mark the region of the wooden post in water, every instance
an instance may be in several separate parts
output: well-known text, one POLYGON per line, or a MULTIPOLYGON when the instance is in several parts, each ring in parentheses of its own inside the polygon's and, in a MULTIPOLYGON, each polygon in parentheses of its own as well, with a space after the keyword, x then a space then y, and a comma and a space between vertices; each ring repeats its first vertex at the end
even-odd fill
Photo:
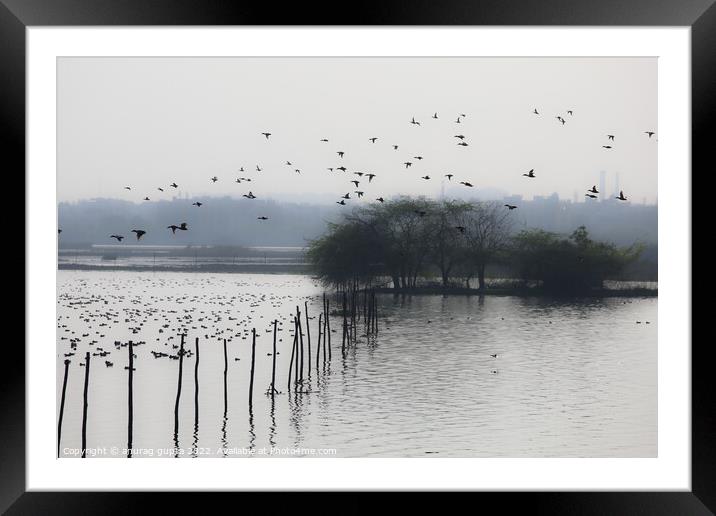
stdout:
POLYGON ((254 327, 252 330, 252 346, 251 365, 250 374, 249 397, 249 406, 251 410, 253 400, 254 373, 255 369, 255 358, 256 336, 256 330, 254 327))
POLYGON ((275 383, 276 361, 276 353, 277 325, 277 320, 274 320, 273 339, 272 367, 271 393, 272 401, 276 392, 275 383))
MULTIPOLYGON (((304 373, 304 347, 302 327, 301 314, 298 305, 297 308, 297 313, 296 317, 300 342, 300 382, 303 383, 304 373)), ((309 361, 310 364, 310 358, 309 361)))
POLYGON ((226 339, 223 339, 224 366, 223 376, 224 398, 224 416, 226 416, 228 408, 228 395, 227 384, 228 362, 227 347, 227 343, 226 339))
POLYGON ((83 395, 83 410, 82 423, 81 446, 81 457, 86 459, 86 430, 87 422, 88 400, 88 391, 90 367, 90 362, 91 356, 90 352, 86 352, 85 361, 85 375, 83 395))
POLYGON ((305 301, 305 308, 304 310, 306 322, 307 338, 308 368, 308 374, 310 377, 311 371, 311 347, 310 328, 309 317, 308 312, 307 301, 305 301))
POLYGON ((297 343, 297 336, 294 332, 294 338, 292 346, 292 351, 289 366, 288 383, 287 392, 290 392, 291 382, 291 376, 293 367, 294 357, 296 349, 297 343))
POLYGON ((295 390, 297 389, 299 382, 299 335, 300 331, 297 318, 294 315, 294 323, 295 343, 296 349, 294 371, 294 380, 295 390))
MULTIPOLYGON (((328 298, 326 298, 326 309, 324 322, 325 326, 324 337, 324 348, 326 344, 326 337, 327 335, 328 350, 328 354, 329 362, 332 357, 331 344, 330 317, 329 319, 330 311, 330 302, 328 298)), ((324 350, 324 361, 325 359, 325 348, 324 350)))
POLYGON ((127 454, 127 458, 132 458, 133 427, 133 369, 134 371, 133 363, 133 343, 131 339, 128 343, 128 433, 127 454))
POLYGON ((199 352, 199 339, 197 336, 195 339, 195 351, 196 355, 195 366, 195 419, 195 432, 198 427, 199 415, 199 361, 200 357, 199 352))
MULTIPOLYGON (((323 313, 319 313, 318 328, 318 338, 317 347, 316 366, 316 370, 318 374, 319 369, 319 365, 321 346, 321 341, 322 329, 321 329, 323 313)), ((325 359, 325 351, 324 353, 324 361, 325 359)))
POLYGON ((69 366, 71 362, 69 359, 64 359, 64 374, 63 383, 60 406, 58 426, 57 456, 59 458, 60 454, 61 440, 62 423, 63 419, 64 408, 66 396, 66 389, 67 385, 68 377, 69 366))
POLYGON ((343 326, 342 347, 341 349, 343 353, 345 353, 345 349, 347 333, 347 302, 346 293, 344 289, 343 294, 343 326))
POLYGON ((184 352, 184 344, 185 334, 181 334, 180 349, 178 353, 179 357, 178 384, 175 405, 175 419, 174 432, 175 440, 178 439, 179 419, 179 409, 181 392, 182 384, 183 360, 184 352))

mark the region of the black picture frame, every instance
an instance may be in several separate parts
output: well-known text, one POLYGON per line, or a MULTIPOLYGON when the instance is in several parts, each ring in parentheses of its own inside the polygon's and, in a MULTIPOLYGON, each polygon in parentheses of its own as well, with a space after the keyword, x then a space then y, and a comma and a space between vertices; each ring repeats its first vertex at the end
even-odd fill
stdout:
MULTIPOLYGON (((25 167, 25 32, 27 26, 152 25, 417 25, 691 26, 692 32, 692 153, 694 170, 705 166, 713 135, 712 120, 716 87, 716 7, 713 0, 568 0, 412 1, 356 2, 344 5, 318 2, 286 4, 212 0, 0 0, 0 134, 4 149, 5 177, 21 178, 25 167)), ((714 436, 716 417, 712 385, 710 338, 692 340, 692 488, 691 492, 471 493, 469 504, 485 508, 493 505, 509 512, 516 507, 528 507, 531 513, 566 514, 712 514, 716 509, 716 447, 714 436)), ((2 357, 12 367, 3 367, 0 379, 0 508, 10 514, 72 514, 145 512, 148 497, 156 497, 165 510, 182 507, 184 513, 199 497, 177 494, 25 492, 25 349, 18 345, 4 345, 2 357)), ((347 493, 338 513, 375 511, 377 494, 361 497, 347 493)), ((430 508, 423 495, 415 493, 409 496, 425 510, 430 508)), ((235 494, 212 494, 233 505, 235 494)), ((262 494, 240 494, 242 503, 262 494)), ((688 342, 674 342, 669 345, 687 346, 688 342)), ((286 501, 278 500, 273 506, 279 508, 286 501)))

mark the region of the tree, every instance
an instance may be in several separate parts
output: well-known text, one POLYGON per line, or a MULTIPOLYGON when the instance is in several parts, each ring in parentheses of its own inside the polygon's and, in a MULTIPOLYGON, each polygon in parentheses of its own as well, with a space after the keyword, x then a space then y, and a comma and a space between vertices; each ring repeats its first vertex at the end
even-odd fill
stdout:
POLYGON ((478 278, 479 290, 485 290, 485 270, 488 263, 502 259, 505 251, 509 245, 513 222, 510 214, 510 210, 506 210, 499 202, 481 202, 472 204, 472 209, 462 213, 461 224, 465 229, 463 234, 466 246, 466 260, 463 271, 469 285, 469 279, 476 274, 478 278))
POLYGON ((520 233, 513 239, 512 258, 516 270, 522 279, 542 281, 544 289, 555 292, 570 292, 575 293, 584 292, 594 288, 603 288, 603 280, 616 276, 629 264, 638 259, 643 247, 637 244, 626 248, 617 248, 614 244, 594 241, 589 238, 588 231, 583 225, 566 238, 541 230, 527 230, 520 233))

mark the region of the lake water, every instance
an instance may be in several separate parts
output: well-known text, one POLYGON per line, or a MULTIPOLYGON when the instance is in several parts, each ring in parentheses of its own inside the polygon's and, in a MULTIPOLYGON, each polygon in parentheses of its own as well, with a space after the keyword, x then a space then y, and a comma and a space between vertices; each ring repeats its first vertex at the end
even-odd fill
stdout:
POLYGON ((413 457, 655 457, 657 453, 657 298, 614 298, 571 300, 491 296, 379 296, 379 333, 362 339, 342 355, 340 317, 332 317, 332 360, 315 367, 315 349, 323 288, 309 277, 297 275, 201 274, 174 272, 58 271, 57 401, 59 410, 65 354, 72 352, 62 430, 61 456, 76 456, 81 443, 85 351, 107 354, 92 356, 88 392, 87 450, 105 449, 106 456, 120 456, 127 443, 127 347, 117 347, 114 342, 143 342, 135 347, 133 442, 135 456, 228 457, 263 456, 413 457), (311 374, 304 379, 304 393, 286 393, 292 342, 291 315, 307 301, 313 350, 311 374), (181 331, 187 333, 179 416, 179 435, 174 439, 174 417, 179 361, 151 353, 176 354, 181 331), (279 319, 276 394, 274 400, 265 394, 271 382, 272 320, 279 319), (248 398, 252 327, 258 333, 253 407, 249 411, 248 398), (228 410, 224 416, 223 339, 228 339, 228 410), (195 420, 195 339, 200 338, 198 415, 195 420))

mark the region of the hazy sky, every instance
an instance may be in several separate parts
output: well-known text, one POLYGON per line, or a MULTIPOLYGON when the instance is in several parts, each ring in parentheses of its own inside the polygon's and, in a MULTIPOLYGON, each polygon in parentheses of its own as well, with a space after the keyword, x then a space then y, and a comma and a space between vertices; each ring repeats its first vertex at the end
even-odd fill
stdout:
POLYGON ((614 176, 618 171, 622 190, 635 202, 657 200, 657 60, 653 58, 59 58, 58 63, 58 201, 111 196, 139 202, 146 196, 156 200, 178 194, 239 196, 252 190, 256 197, 331 202, 357 189, 367 192, 361 202, 399 194, 439 196, 443 182, 448 196, 459 180, 474 183, 473 193, 488 190, 531 197, 557 192, 562 198, 583 197, 586 189, 599 184, 599 170, 608 172, 608 193, 612 193, 614 176), (377 174, 372 183, 351 173, 355 171, 377 174), (520 175, 533 167, 538 178, 530 180, 520 175), (349 172, 328 172, 327 167, 345 166, 349 172), (458 146, 457 134, 464 134, 468 147, 458 146), (253 178, 251 183, 234 183, 238 176, 253 178), (447 172, 455 175, 452 185, 443 177, 447 172), (173 180, 180 185, 179 192, 168 186, 173 180), (459 113, 467 115, 458 125, 455 121, 459 113), (348 181, 353 179, 361 181, 359 189, 348 181), (420 127, 409 124, 412 117, 421 123, 420 127), (564 126, 555 118, 558 114, 566 119, 564 126), (268 142, 261 132, 273 133, 268 142), (651 140, 643 132, 656 131, 651 140), (414 162, 407 170, 402 163, 414 162), (616 135, 611 143, 606 134, 616 135))

